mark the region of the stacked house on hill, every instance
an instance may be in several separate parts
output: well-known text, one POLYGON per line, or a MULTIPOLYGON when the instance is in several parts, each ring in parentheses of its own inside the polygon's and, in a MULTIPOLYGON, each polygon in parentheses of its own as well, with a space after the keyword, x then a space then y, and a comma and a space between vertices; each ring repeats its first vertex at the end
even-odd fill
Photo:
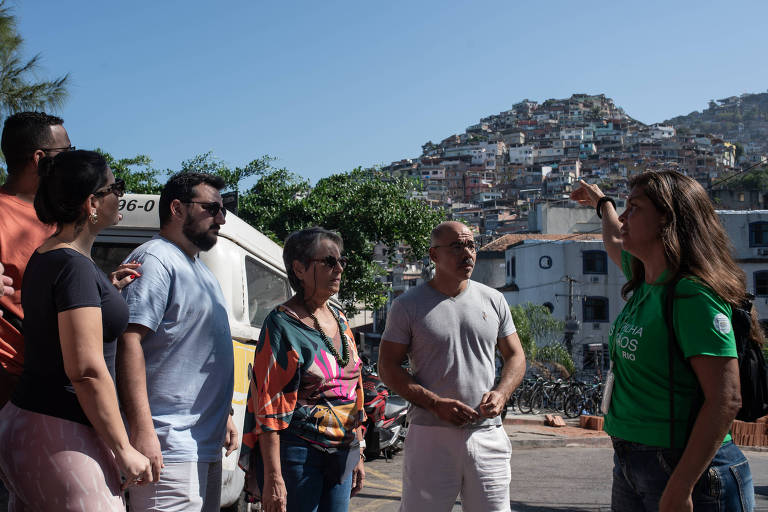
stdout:
POLYGON ((494 238, 523 228, 524 220, 538 202, 565 201, 578 179, 599 183, 603 189, 626 193, 626 178, 632 174, 647 169, 678 169, 707 185, 735 168, 736 146, 716 136, 689 133, 679 134, 672 125, 645 125, 633 119, 604 95, 575 94, 569 98, 539 102, 523 100, 509 110, 483 118, 476 124, 466 128, 465 133, 452 135, 437 143, 427 142, 422 147, 422 154, 417 158, 400 160, 381 169, 386 174, 411 177, 421 182, 424 199, 449 207, 459 217, 466 208, 480 210, 472 222, 480 234, 494 238), (494 212, 503 206, 509 210, 509 216, 501 219, 494 212), (486 212, 489 207, 494 210, 486 226, 486 212))
MULTIPOLYGON (((718 212, 734 244, 736 260, 747 276, 747 290, 755 295, 759 317, 768 326, 768 194, 764 187, 724 188, 716 185, 740 167, 767 161, 768 146, 755 142, 740 149, 725 136, 699 133, 689 129, 678 130, 671 124, 645 125, 633 119, 603 95, 576 94, 567 99, 538 102, 525 100, 498 114, 486 117, 462 133, 423 145, 420 157, 401 160, 382 168, 382 173, 418 180, 423 199, 448 209, 450 218, 463 221, 474 229, 479 246, 473 279, 502 291, 509 304, 531 303, 546 306, 554 317, 565 321, 564 338, 578 369, 600 372, 608 365, 608 329, 624 303, 620 290, 626 280, 619 268, 608 260, 601 238, 601 223, 593 209, 578 206, 567 198, 579 179, 599 184, 602 190, 616 199, 618 210, 623 210, 629 176, 650 169, 675 169, 693 177, 708 188, 722 211, 718 212)), ((427 258, 413 266, 403 262, 389 269, 393 298, 429 278, 427 258)), ((722 100, 710 109, 733 109, 733 102, 722 100)), ((387 307, 373 315, 383 325, 387 307)))

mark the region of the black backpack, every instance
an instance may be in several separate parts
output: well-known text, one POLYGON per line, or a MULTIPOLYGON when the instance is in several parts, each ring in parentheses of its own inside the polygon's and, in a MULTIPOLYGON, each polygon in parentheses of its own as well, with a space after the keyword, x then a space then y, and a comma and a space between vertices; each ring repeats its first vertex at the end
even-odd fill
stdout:
POLYGON ((739 307, 734 307, 731 320, 735 336, 738 355, 742 400, 742 407, 736 418, 742 421, 751 422, 768 414, 768 373, 762 349, 758 343, 750 337, 752 301, 747 300, 739 307))
MULTIPOLYGON (((768 371, 761 345, 750 336, 752 301, 746 298, 739 307, 732 306, 732 314, 731 321, 737 349, 742 401, 742 407, 736 417, 739 421, 751 422, 768 414, 768 371)), ((670 417, 670 434, 671 446, 674 447, 673 427, 674 423, 674 377, 673 357, 676 352, 678 357, 683 358, 673 327, 673 314, 675 290, 679 278, 669 283, 666 288, 666 304, 664 315, 668 330, 669 344, 670 417)), ((689 420, 689 431, 695 418, 696 409, 689 420)), ((703 399, 703 395, 699 387, 699 407, 703 399)))

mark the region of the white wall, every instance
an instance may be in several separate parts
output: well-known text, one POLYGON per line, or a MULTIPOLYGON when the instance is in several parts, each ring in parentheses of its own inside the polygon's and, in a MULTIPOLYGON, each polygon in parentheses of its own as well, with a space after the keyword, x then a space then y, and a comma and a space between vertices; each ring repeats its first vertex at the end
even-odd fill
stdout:
MULTIPOLYGON (((607 274, 583 274, 583 250, 605 250, 601 241, 577 241, 571 240, 561 241, 527 240, 521 244, 508 248, 504 257, 509 262, 514 256, 515 274, 514 282, 520 290, 516 292, 503 292, 507 302, 511 304, 520 304, 529 302, 539 305, 549 303, 554 306, 553 316, 564 321, 567 317, 569 301, 569 287, 566 276, 576 280, 573 287, 573 310, 575 318, 581 322, 580 329, 573 338, 574 353, 581 354, 580 345, 596 343, 607 344, 609 327, 625 304, 619 291, 626 281, 620 269, 607 258, 607 274), (583 302, 585 296, 607 297, 608 301, 608 322, 584 322, 583 302), (551 268, 546 268, 547 258, 551 261, 551 268)), ((576 364, 580 367, 581 359, 577 357, 576 364)))
MULTIPOLYGON (((747 291, 754 294, 755 289, 754 272, 768 270, 768 247, 749 247, 749 224, 756 222, 768 222, 768 210, 749 210, 741 211, 719 210, 717 212, 734 248, 734 255, 738 264, 746 274, 747 291)), ((764 320, 768 319, 768 297, 762 296, 756 298, 754 302, 757 309, 759 318, 764 320)))

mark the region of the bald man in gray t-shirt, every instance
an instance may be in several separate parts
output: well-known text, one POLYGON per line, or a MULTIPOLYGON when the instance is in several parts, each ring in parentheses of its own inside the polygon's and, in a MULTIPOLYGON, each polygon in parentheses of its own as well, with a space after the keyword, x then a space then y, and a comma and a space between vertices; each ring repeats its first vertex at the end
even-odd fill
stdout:
POLYGON ((449 511, 460 493, 465 510, 509 511, 510 456, 511 445, 501 425, 500 415, 510 395, 520 382, 525 370, 525 357, 507 305, 501 293, 480 283, 470 281, 476 255, 473 235, 467 227, 457 222, 444 222, 432 231, 430 255, 436 266, 435 278, 396 299, 390 310, 379 353, 379 371, 384 382, 414 404, 405 451, 401 511, 449 511), (504 361, 500 381, 494 386, 496 348, 501 352, 504 361), (406 354, 410 358, 413 376, 399 366, 406 354))

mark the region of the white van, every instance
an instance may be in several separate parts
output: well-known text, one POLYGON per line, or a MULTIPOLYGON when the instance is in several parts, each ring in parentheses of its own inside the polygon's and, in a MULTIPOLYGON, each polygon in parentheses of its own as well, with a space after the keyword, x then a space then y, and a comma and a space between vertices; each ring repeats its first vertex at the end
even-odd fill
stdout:
MULTIPOLYGON (((282 248, 264 235, 230 212, 220 230, 218 243, 209 251, 201 253, 200 257, 218 279, 227 302, 228 314, 234 349, 234 394, 232 400, 235 422, 238 427, 241 443, 246 402, 255 348, 263 321, 271 310, 292 296, 282 259, 282 248)), ((113 271, 129 254, 134 248, 153 237, 159 230, 158 195, 126 194, 120 201, 119 209, 124 218, 118 225, 103 231, 96 239, 92 252, 94 260, 107 273, 113 271)), ((239 450, 223 458, 223 472, 221 506, 242 511, 244 503, 240 503, 244 481, 244 473, 237 465, 239 450)))

